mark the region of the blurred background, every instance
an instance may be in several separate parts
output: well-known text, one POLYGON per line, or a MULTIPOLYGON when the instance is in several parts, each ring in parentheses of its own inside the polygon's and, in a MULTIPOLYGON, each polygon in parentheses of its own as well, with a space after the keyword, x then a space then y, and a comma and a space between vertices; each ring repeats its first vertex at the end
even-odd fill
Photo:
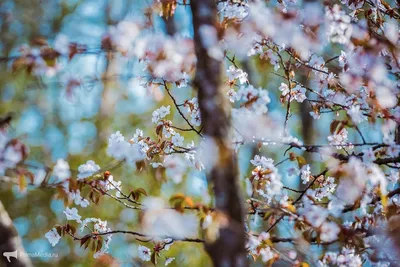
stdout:
MULTIPOLYGON (((148 136, 155 136, 155 130, 151 120, 151 112, 163 105, 172 105, 171 101, 160 88, 154 87, 151 92, 141 84, 139 76, 144 75, 144 64, 134 58, 124 57, 119 54, 106 52, 101 49, 102 38, 106 35, 110 27, 122 20, 130 20, 152 24, 146 31, 152 31, 157 34, 192 36, 190 7, 182 5, 177 7, 174 16, 168 20, 160 17, 151 0, 1 0, 0 4, 0 115, 12 114, 10 134, 20 139, 31 149, 25 165, 34 174, 54 164, 60 158, 67 160, 73 171, 91 158, 103 169, 115 163, 106 153, 108 136, 118 130, 130 139, 138 128, 143 129, 148 136), (57 59, 60 70, 53 74, 47 69, 39 74, 16 70, 12 58, 20 54, 25 44, 32 46, 41 42, 48 42, 51 46, 63 38, 87 46, 87 53, 77 55, 70 60, 62 57, 57 59), (78 87, 70 84, 73 79, 80 81, 78 87)), ((0 198, 13 221, 22 239, 26 252, 40 252, 59 253, 57 258, 32 258, 34 266, 111 266, 103 259, 93 259, 92 252, 83 249, 70 238, 62 238, 58 246, 52 247, 44 235, 56 224, 65 222, 64 203, 54 197, 55 193, 51 188, 42 188, 29 185, 24 191, 14 184, 0 182, 0 198)), ((114 177, 122 182, 123 188, 136 187, 145 188, 149 195, 160 196, 167 199, 174 193, 181 192, 191 196, 196 201, 203 201, 204 193, 209 191, 203 172, 191 171, 186 174, 182 183, 176 184, 171 181, 162 181, 152 168, 139 172, 135 167, 125 164, 112 170, 114 177)), ((269 91, 271 102, 269 106, 270 116, 283 123, 286 109, 281 104, 279 86, 283 79, 273 74, 273 65, 256 57, 238 63, 249 75, 249 80, 256 87, 261 86, 269 91)), ((290 119, 290 133, 306 143, 327 143, 329 128, 325 122, 329 122, 335 114, 327 114, 316 122, 309 114, 309 106, 293 103, 293 115, 290 119)), ((117 202, 103 198, 98 205, 79 209, 79 214, 85 217, 96 217, 108 221, 108 226, 114 229, 137 229, 139 215, 137 211, 126 209, 117 202)), ((181 244, 177 243, 165 254, 177 259, 169 266, 210 266, 210 261, 201 244, 181 244)), ((121 266, 139 266, 143 264, 137 257, 138 242, 126 235, 114 235, 110 247, 110 255, 116 259, 121 266)), ((285 159, 282 147, 274 146, 259 152, 255 145, 246 145, 238 152, 242 183, 250 171, 249 160, 257 153, 273 158, 277 162, 285 159)), ((193 97, 197 93, 191 87, 171 89, 180 103, 193 97)), ((369 124, 360 128, 370 141, 379 140, 378 131, 368 131, 369 124)), ((340 54, 340 50, 334 47, 325 47, 326 58, 340 54)), ((295 188, 300 186, 298 179, 292 180, 282 174, 286 184, 295 188)), ((185 142, 198 139, 195 133, 184 132, 185 142)), ((360 139, 355 132, 349 132, 350 140, 356 143, 360 139)), ((182 120, 171 107, 173 122, 182 120)), ((254 221, 254 225, 262 227, 263 222, 254 221)), ((305 73, 303 83, 307 85, 307 78, 305 73)), ((314 172, 320 171, 316 163, 314 172)), ((306 154, 305 158, 309 159, 313 156, 306 154)))

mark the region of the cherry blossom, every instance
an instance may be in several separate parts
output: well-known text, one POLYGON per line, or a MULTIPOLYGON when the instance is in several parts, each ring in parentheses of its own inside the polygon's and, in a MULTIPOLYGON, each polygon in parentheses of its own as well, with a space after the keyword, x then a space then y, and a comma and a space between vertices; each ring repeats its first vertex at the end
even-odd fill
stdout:
POLYGON ((303 184, 305 184, 309 182, 311 178, 311 174, 310 167, 308 164, 302 167, 300 171, 301 171, 301 178, 303 182, 303 184))
POLYGON ((272 201, 275 196, 280 196, 283 185, 281 181, 281 178, 276 167, 273 164, 273 159, 268 159, 262 156, 256 155, 251 162, 256 168, 252 171, 252 175, 251 179, 265 181, 265 187, 257 189, 257 193, 264 197, 268 202, 272 201))
POLYGON ((244 1, 239 1, 232 0, 228 1, 220 2, 218 5, 219 12, 223 14, 225 18, 233 19, 243 20, 248 14, 248 6, 246 2, 244 1))
POLYGON ((348 131, 344 128, 341 130, 336 134, 327 137, 330 144, 334 146, 338 149, 342 148, 343 146, 341 145, 347 145, 351 143, 348 143, 348 131))
POLYGON ((108 179, 104 182, 105 184, 105 188, 107 191, 111 190, 115 190, 115 193, 117 197, 120 197, 120 192, 122 189, 121 184, 123 183, 120 181, 115 181, 112 175, 107 178, 108 179))
POLYGON ((182 136, 178 133, 176 133, 171 139, 172 142, 174 146, 182 146, 184 145, 183 141, 184 143, 184 137, 182 136))
POLYGON ((302 87, 298 85, 297 84, 294 88, 290 89, 289 88, 286 84, 282 83, 279 89, 281 92, 282 90, 282 97, 284 97, 287 101, 291 100, 290 101, 296 100, 297 102, 302 103, 306 98, 305 92, 306 92, 305 88, 302 87))
POLYGON ((58 159, 56 165, 54 166, 53 173, 57 178, 59 181, 63 181, 71 176, 70 168, 68 162, 62 159, 58 159))
POLYGON ((168 258, 167 258, 165 262, 165 266, 167 266, 175 260, 175 257, 170 257, 168 258))
POLYGON ((152 115, 152 121, 153 123, 157 123, 162 119, 169 114, 170 114, 170 106, 164 107, 166 106, 163 106, 153 112, 152 115))
POLYGON ((95 173, 99 171, 100 169, 99 165, 95 164, 96 163, 92 160, 90 160, 83 164, 78 167, 79 174, 78 175, 78 179, 83 179, 91 176, 95 173))
POLYGON ((113 43, 114 43, 122 50, 127 52, 131 50, 133 47, 133 43, 137 37, 140 31, 139 27, 136 23, 129 21, 120 21, 117 25, 113 26, 110 26, 109 31, 110 36, 113 43))
POLYGON ((198 101, 196 97, 195 97, 190 100, 185 101, 184 106, 188 108, 187 109, 190 114, 191 119, 190 122, 192 124, 195 126, 200 126, 201 124, 201 120, 200 109, 198 103, 198 101))
POLYGON ((139 258, 144 261, 150 261, 151 257, 151 251, 148 247, 140 245, 138 247, 139 258))
POLYGON ((69 220, 74 220, 78 222, 81 222, 81 217, 78 213, 77 209, 75 208, 71 208, 71 209, 67 207, 66 207, 65 211, 63 212, 66 216, 68 221, 69 220))
POLYGON ((131 143, 125 140, 125 137, 118 131, 111 135, 108 140, 108 144, 107 153, 111 156, 119 160, 125 159, 129 162, 133 163, 139 161, 143 159, 147 150, 147 146, 142 142, 135 143, 133 142, 131 143))
POLYGON ((323 260, 319 262, 320 266, 329 266, 333 264, 341 266, 360 266, 362 265, 362 261, 360 257, 360 256, 355 253, 354 249, 344 248, 340 251, 342 252, 338 254, 333 252, 327 252, 324 256, 323 260))
POLYGON ((61 238, 61 237, 58 233, 56 229, 57 228, 54 228, 52 229, 45 234, 45 236, 53 247, 58 243, 61 238))
POLYGON ((75 205, 78 205, 82 207, 88 207, 90 203, 89 202, 89 201, 81 196, 80 191, 81 190, 78 190, 74 192, 69 192, 69 195, 71 199, 73 199, 75 205))
POLYGON ((63 54, 69 54, 70 50, 69 45, 69 39, 67 35, 63 34, 58 34, 55 39, 54 42, 54 49, 60 53, 63 54))
POLYGON ((232 65, 227 69, 227 73, 228 77, 230 83, 235 82, 237 79, 241 85, 247 83, 248 81, 248 74, 244 72, 242 71, 244 70, 239 69, 232 65))
POLYGON ((146 207, 142 222, 143 232, 150 233, 154 236, 168 236, 176 238, 190 237, 196 235, 198 226, 196 216, 192 214, 182 214, 174 210, 164 209, 165 205, 164 201, 160 198, 148 197, 143 202, 146 207))
POLYGON ((339 5, 335 5, 332 7, 326 7, 326 18, 328 22, 329 28, 328 33, 328 37, 331 42, 336 42, 342 44, 347 44, 350 40, 350 38, 352 33, 351 18, 341 9, 339 5))
POLYGON ((336 223, 330 222, 326 222, 321 225, 321 233, 320 237, 322 241, 326 242, 330 242, 336 240, 339 233, 340 233, 340 229, 337 225, 336 223))
POLYGON ((236 100, 239 101, 243 102, 243 108, 245 108, 249 110, 254 112, 256 115, 260 115, 268 112, 267 104, 271 101, 269 97, 268 91, 264 90, 260 88, 259 89, 255 89, 252 85, 247 85, 249 86, 242 86, 236 94, 236 100))
POLYGON ((187 163, 182 157, 175 155, 169 155, 167 156, 166 156, 162 165, 162 166, 166 168, 166 173, 169 178, 170 178, 177 184, 181 182, 186 171, 187 167, 187 163))
POLYGON ((353 121, 357 124, 358 124, 368 119, 362 114, 362 113, 360 105, 354 105, 356 106, 352 106, 348 111, 348 113, 351 117, 353 121))

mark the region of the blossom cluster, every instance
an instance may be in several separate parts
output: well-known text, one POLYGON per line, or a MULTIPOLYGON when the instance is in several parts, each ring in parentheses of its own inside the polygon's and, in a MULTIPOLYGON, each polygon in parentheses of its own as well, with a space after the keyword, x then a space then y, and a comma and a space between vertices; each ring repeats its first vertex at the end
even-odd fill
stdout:
POLYGON ((258 185, 257 193, 264 197, 269 203, 275 198, 281 196, 282 192, 283 185, 281 181, 281 177, 279 173, 278 174, 278 169, 274 166, 274 162, 271 158, 266 158, 263 156, 256 155, 251 162, 255 167, 252 172, 252 176, 250 178, 251 182, 257 181, 258 185))

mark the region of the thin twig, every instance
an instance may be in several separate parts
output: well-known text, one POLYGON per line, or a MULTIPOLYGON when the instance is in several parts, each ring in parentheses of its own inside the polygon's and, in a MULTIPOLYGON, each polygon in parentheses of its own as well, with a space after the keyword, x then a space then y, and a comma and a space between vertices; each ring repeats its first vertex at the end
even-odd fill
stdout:
POLYGON ((201 133, 196 129, 194 127, 185 116, 180 109, 180 108, 177 103, 175 99, 172 95, 165 81, 163 81, 163 85, 167 92, 174 104, 178 112, 181 116, 186 122, 193 131, 197 133, 200 137, 203 137, 201 133))

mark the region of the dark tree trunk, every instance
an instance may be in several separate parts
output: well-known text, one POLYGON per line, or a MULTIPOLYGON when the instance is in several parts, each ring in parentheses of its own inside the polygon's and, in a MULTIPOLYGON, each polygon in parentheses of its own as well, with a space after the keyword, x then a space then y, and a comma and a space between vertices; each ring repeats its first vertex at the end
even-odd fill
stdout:
POLYGON ((167 18, 167 17, 164 16, 162 17, 165 24, 166 29, 166 33, 171 36, 175 35, 175 34, 177 31, 175 22, 174 18, 176 17, 172 16, 167 18))
POLYGON ((228 217, 229 221, 228 225, 220 229, 219 236, 214 243, 209 242, 205 244, 206 250, 210 256, 215 266, 247 266, 245 247, 244 216, 243 209, 243 204, 238 181, 238 173, 236 157, 231 147, 230 133, 231 127, 227 99, 223 94, 220 87, 222 60, 217 60, 208 56, 207 41, 211 36, 205 36, 203 29, 212 27, 216 30, 217 20, 217 13, 215 0, 191 0, 191 6, 193 17, 194 37, 197 60, 197 65, 195 81, 195 85, 198 90, 198 95, 199 103, 202 119, 204 136, 212 138, 218 148, 219 154, 219 158, 217 163, 208 174, 208 178, 213 185, 216 201, 216 209, 228 217))
POLYGON ((29 258, 26 254, 24 249, 22 245, 22 242, 10 218, 1 201, 0 202, 0 266, 15 267, 31 267, 33 266, 29 258), (17 250, 17 258, 10 257, 10 262, 8 262, 7 258, 3 256, 3 252, 13 252, 17 250))

